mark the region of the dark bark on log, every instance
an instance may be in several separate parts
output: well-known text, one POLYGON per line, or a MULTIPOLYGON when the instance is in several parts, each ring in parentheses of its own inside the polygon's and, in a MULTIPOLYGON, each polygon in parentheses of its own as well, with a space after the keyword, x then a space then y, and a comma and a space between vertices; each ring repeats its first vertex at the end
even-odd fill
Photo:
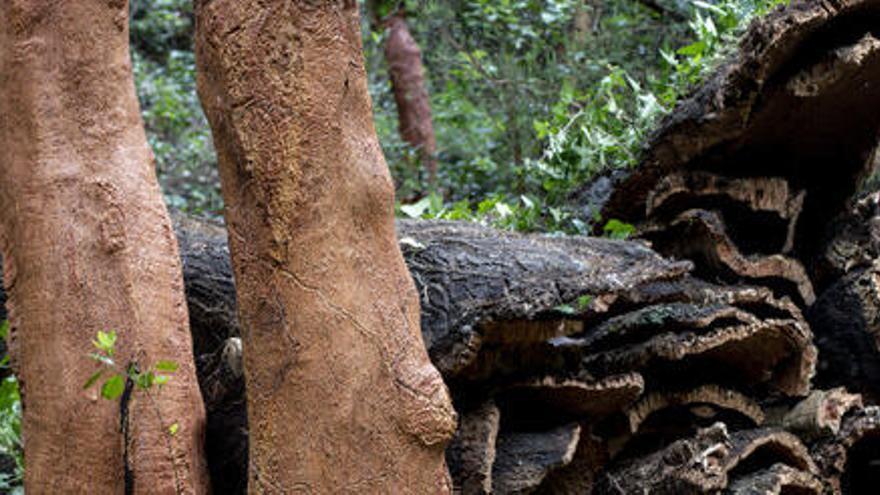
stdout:
POLYGON ((621 494, 638 493, 690 494, 714 493, 726 488, 731 479, 738 479, 765 468, 781 464, 808 474, 816 473, 816 468, 805 447, 795 436, 779 430, 765 429, 745 430, 730 434, 723 423, 717 423, 711 427, 701 430, 694 437, 673 442, 667 447, 646 456, 628 461, 604 474, 597 489, 597 493, 621 494))
POLYGON ((818 368, 817 385, 825 388, 844 386, 863 395, 875 404, 880 398, 880 193, 874 193, 860 200, 848 213, 837 218, 829 230, 827 245, 815 263, 823 285, 827 287, 806 315, 816 334, 816 344, 820 351, 820 362, 818 368))
POLYGON ((464 495, 483 495, 493 493, 493 482, 492 471, 496 456, 496 440, 498 436, 500 421, 500 413, 495 404, 489 401, 472 410, 461 412, 459 418, 459 427, 455 437, 447 450, 446 457, 453 479, 457 481, 456 488, 464 495))
POLYGON ((544 432, 516 432, 499 435, 496 446, 497 450, 495 462, 493 466, 493 487, 496 493, 515 494, 531 493, 539 487, 549 473, 570 463, 574 456, 581 435, 581 427, 576 424, 569 424, 544 432))
POLYGON ((831 494, 850 494, 873 493, 880 484, 880 433, 880 407, 869 407, 857 410, 844 419, 841 429, 835 436, 821 440, 811 447, 811 453, 818 466, 819 472, 829 485, 831 494))

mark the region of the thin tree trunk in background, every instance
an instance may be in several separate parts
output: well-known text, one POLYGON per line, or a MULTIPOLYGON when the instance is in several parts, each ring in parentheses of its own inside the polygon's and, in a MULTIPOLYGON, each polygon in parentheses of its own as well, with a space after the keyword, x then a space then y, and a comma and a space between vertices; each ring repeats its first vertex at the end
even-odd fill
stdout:
POLYGON ((420 334, 419 301, 395 239, 393 186, 375 134, 363 58, 357 1, 300 2, 244 0, 197 1, 196 45, 199 91, 217 146, 242 328, 250 433, 250 493, 310 492, 399 493, 442 493, 451 490, 443 450, 455 428, 455 415, 442 379, 429 360, 420 334))
POLYGON ((126 1, 88 0, 61 2, 18 0, 0 3, 0 145, 5 153, 0 176, 0 235, 12 332, 12 352, 24 396, 25 486, 28 493, 74 493, 197 494, 209 491, 203 454, 204 409, 195 376, 177 243, 161 196, 142 124, 131 72, 126 1), (98 388, 82 389, 97 365, 88 358, 96 331, 118 331, 116 356, 119 364, 137 363, 146 367, 160 360, 176 360, 180 368, 160 391, 135 392, 115 402, 100 399, 98 388), (168 432, 172 423, 180 427, 174 436, 168 432))
POLYGON ((427 170, 429 183, 432 187, 436 184, 437 162, 436 156, 437 148, 429 98, 419 46, 411 34, 403 11, 399 10, 382 22, 388 34, 384 49, 398 114, 399 131, 403 140, 418 149, 422 166, 427 170))

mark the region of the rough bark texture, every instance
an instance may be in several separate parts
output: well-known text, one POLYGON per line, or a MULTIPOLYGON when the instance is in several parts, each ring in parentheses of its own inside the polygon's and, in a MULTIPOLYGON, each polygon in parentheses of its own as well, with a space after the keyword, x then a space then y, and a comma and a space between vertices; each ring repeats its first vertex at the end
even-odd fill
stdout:
POLYGON ((208 492, 206 464, 202 452, 205 424, 204 409, 196 380, 177 245, 157 182, 134 91, 129 52, 128 1, 87 0, 68 2, 19 0, 0 3, 0 146, 4 154, 0 186, 0 239, 12 332, 12 355, 24 396, 25 486, 28 493, 195 493, 208 492), (83 390, 83 385, 97 367, 88 357, 96 331, 118 331, 116 361, 149 366, 160 360, 174 360, 181 366, 168 385, 158 392, 125 394, 120 402, 100 399, 98 389, 83 390), (167 432, 172 422, 180 425, 176 436, 167 432))
POLYGON ((382 22, 387 32, 384 50, 393 92, 397 108, 399 132, 403 140, 418 150, 422 165, 427 172, 428 182, 432 184, 436 181, 437 165, 437 149, 430 104, 421 56, 420 48, 410 32, 404 11, 399 10, 382 22))
POLYGON ((319 493, 336 491, 414 493, 437 493, 451 490, 443 449, 455 430, 456 421, 445 384, 429 360, 419 333, 419 299, 398 248, 393 218, 393 187, 375 134, 363 60, 357 1, 304 2, 216 0, 197 2, 196 48, 199 73, 199 92, 214 133, 219 160, 241 322, 250 429, 249 492, 305 491, 319 493))

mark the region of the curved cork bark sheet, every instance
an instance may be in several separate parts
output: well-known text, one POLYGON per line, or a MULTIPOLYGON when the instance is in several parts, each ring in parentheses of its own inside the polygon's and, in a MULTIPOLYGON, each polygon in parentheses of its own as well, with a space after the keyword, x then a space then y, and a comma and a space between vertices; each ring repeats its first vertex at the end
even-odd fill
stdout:
POLYGON ((454 483, 454 487, 464 495, 480 495, 493 493, 492 469, 496 458, 496 445, 500 424, 500 411, 491 400, 469 410, 461 412, 458 431, 446 452, 446 457, 454 483))
POLYGON ((628 406, 640 396, 644 389, 644 380, 638 373, 629 373, 590 382, 578 380, 549 377, 511 386, 498 393, 496 400, 505 413, 505 424, 518 423, 529 425, 541 424, 546 421, 553 421, 557 423, 574 420, 583 421, 598 421, 628 406))
POLYGON ((742 428, 752 428, 761 425, 764 420, 764 414, 761 408, 755 401, 740 393, 713 385, 704 385, 687 391, 673 392, 653 392, 642 398, 634 405, 624 410, 627 426, 625 433, 609 442, 612 458, 627 450, 626 456, 632 457, 632 451, 644 453, 646 448, 650 451, 684 437, 692 435, 699 426, 705 427, 720 421, 731 427, 737 425, 742 428))
MULTIPOLYGON (((794 396, 806 394, 810 388, 810 380, 814 373, 816 350, 812 345, 810 331, 798 321, 768 320, 757 324, 725 327, 698 334, 688 333, 665 333, 633 345, 596 353, 587 353, 582 364, 587 371, 600 375, 638 370, 651 382, 661 383, 665 380, 676 380, 680 383, 715 380, 719 383, 736 386, 751 386, 763 384, 773 390, 794 396)), ((583 352, 576 343, 577 352, 583 352)))
POLYGON ((203 453, 204 408, 196 381, 178 249, 156 178, 134 90, 129 50, 128 1, 84 0, 74 2, 18 1, 0 3, 0 146, 4 152, 0 188, 0 243, 14 344, 12 354, 24 396, 23 433, 25 440, 25 488, 28 493, 207 493, 209 488, 203 453), (97 368, 88 357, 97 331, 118 331, 115 360, 123 366, 136 363, 144 368, 164 359, 178 362, 179 369, 161 391, 125 393, 118 401, 102 400, 98 387, 85 391, 82 386, 97 368), (167 433, 172 423, 178 423, 177 435, 167 433))
POLYGON ((760 322, 759 318, 747 312, 734 307, 721 304, 704 305, 688 303, 672 303, 647 306, 629 313, 610 318, 596 327, 589 330, 577 341, 592 352, 612 349, 640 342, 665 332, 708 332, 708 329, 728 326, 756 324, 760 322))
POLYGON ((810 475, 815 474, 816 468, 802 443, 794 436, 778 430, 766 429, 746 430, 730 434, 722 423, 717 423, 689 438, 679 440, 662 449, 640 458, 629 460, 613 467, 601 476, 596 493, 631 493, 686 494, 716 493, 728 487, 729 481, 744 478, 761 471, 771 469, 781 464, 810 475))
POLYGON ((565 466, 572 461, 581 435, 581 427, 576 424, 569 424, 548 431, 538 432, 500 432, 496 445, 497 453, 493 468, 493 485, 494 493, 503 494, 529 494, 539 487, 549 473, 565 466))
POLYGON ((880 3, 873 0, 852 0, 836 2, 798 2, 755 21, 747 32, 736 55, 688 99, 682 101, 653 137, 641 166, 621 180, 604 209, 603 217, 638 222, 645 218, 646 197, 664 175, 683 170, 701 170, 733 177, 781 177, 789 181, 790 187, 807 192, 794 247, 800 252, 815 251, 824 226, 838 213, 870 170, 880 116, 874 109, 880 104, 880 87, 872 83, 880 77, 880 43, 870 32, 880 18, 880 3), (835 174, 827 173, 829 163, 834 164, 835 174))
POLYGON ((776 177, 762 177, 733 179, 704 172, 676 172, 663 177, 647 197, 646 217, 662 220, 672 220, 679 213, 692 209, 716 210, 721 212, 731 237, 743 252, 750 253, 758 252, 768 254, 790 251, 793 247, 795 227, 802 208, 805 195, 805 191, 795 192, 790 190, 788 180, 776 177))
POLYGON ((797 260, 780 254, 744 256, 728 235, 724 222, 718 212, 695 209, 683 212, 667 225, 654 225, 642 232, 659 251, 667 255, 693 259, 696 266, 695 274, 708 277, 714 274, 731 283, 742 282, 770 286, 778 296, 788 296, 809 307, 816 299, 812 284, 802 264, 797 260))
POLYGON ((608 300, 602 312, 594 315, 584 315, 586 326, 595 321, 600 324, 605 320, 631 312, 639 312, 643 307, 667 304, 694 304, 704 306, 722 305, 731 306, 750 313, 762 319, 791 319, 803 321, 804 318, 799 308, 786 297, 776 298, 771 290, 765 287, 739 285, 727 286, 710 283, 694 277, 686 276, 674 280, 651 282, 621 293, 608 300))
POLYGON ((821 495, 824 490, 824 484, 816 475, 795 469, 784 464, 776 464, 769 468, 752 474, 746 475, 731 482, 726 493, 733 495, 784 495, 788 494, 807 495, 821 495))

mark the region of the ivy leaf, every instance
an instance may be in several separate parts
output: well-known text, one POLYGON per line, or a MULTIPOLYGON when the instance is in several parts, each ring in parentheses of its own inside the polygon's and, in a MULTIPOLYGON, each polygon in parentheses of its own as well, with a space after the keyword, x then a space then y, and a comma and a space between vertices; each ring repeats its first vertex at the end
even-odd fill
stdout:
POLYGON ((101 393, 102 397, 109 400, 114 400, 120 397, 123 393, 125 389, 125 381, 122 375, 116 374, 105 381, 102 386, 101 393))
POLYGON ((104 371, 103 369, 100 369, 90 376, 90 377, 85 383, 83 387, 84 390, 92 387, 98 380, 102 375, 104 371))
POLYGON ((155 368, 157 371, 173 373, 177 370, 179 366, 176 362, 167 360, 163 360, 156 363, 155 368))

